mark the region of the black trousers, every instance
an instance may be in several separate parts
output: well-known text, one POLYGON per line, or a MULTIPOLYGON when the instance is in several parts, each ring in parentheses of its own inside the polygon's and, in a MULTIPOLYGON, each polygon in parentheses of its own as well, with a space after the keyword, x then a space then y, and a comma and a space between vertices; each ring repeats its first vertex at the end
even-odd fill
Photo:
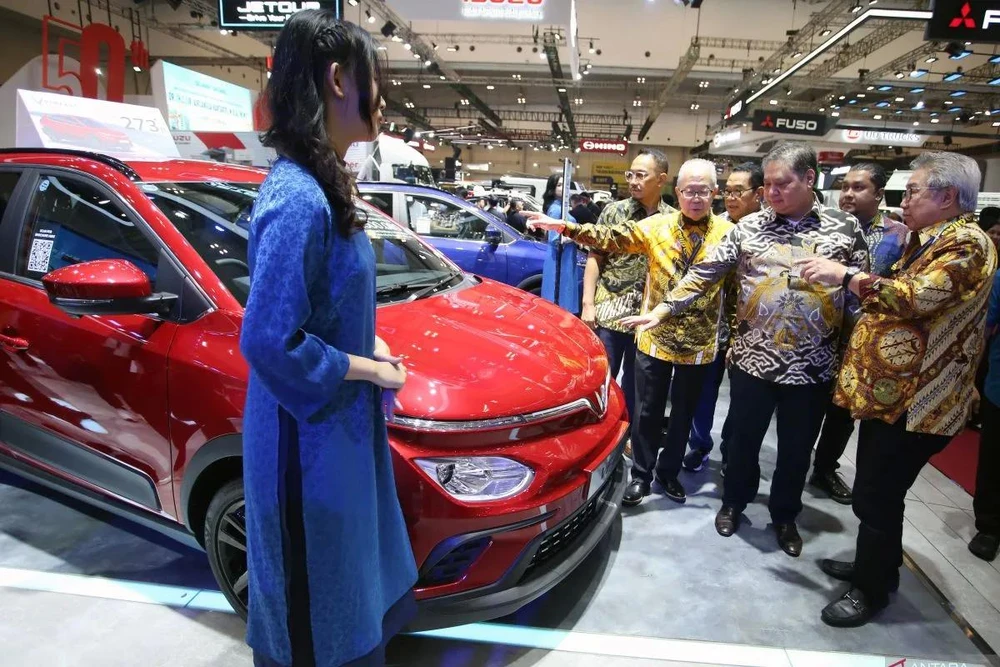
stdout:
POLYGON ((834 472, 840 467, 839 460, 846 450, 849 440, 855 429, 855 424, 849 410, 839 407, 830 399, 825 416, 820 436, 816 448, 816 453, 814 461, 814 469, 816 473, 821 475, 834 472))
POLYGON ((666 482, 678 476, 694 416, 708 371, 709 365, 677 365, 657 359, 637 350, 635 365, 636 417, 632 425, 633 466, 631 475, 633 480, 652 482, 655 471, 660 480, 666 482), (671 404, 671 413, 663 449, 660 451, 662 424, 669 396, 671 404))
POLYGON ((753 501, 759 491, 760 477, 759 458, 763 440, 773 415, 777 412, 778 458, 771 486, 769 509, 774 524, 794 522, 802 508, 801 497, 810 463, 812 448, 818 434, 830 393, 830 382, 813 385, 783 385, 756 378, 734 366, 730 370, 731 388, 731 406, 728 420, 732 420, 732 438, 728 445, 728 464, 724 487, 723 502, 741 512, 753 501))
POLYGON ((980 444, 974 505, 977 531, 993 535, 1000 535, 1000 407, 993 403, 984 395, 981 401, 980 411, 981 419, 980 444))
POLYGON ((902 538, 905 495, 931 457, 945 448, 952 437, 907 432, 905 413, 893 426, 877 419, 863 420, 860 427, 853 509, 861 522, 856 546, 854 586, 862 590, 873 605, 882 606, 888 603, 889 588, 891 583, 898 580, 898 571, 902 563, 902 538))
POLYGON ((594 331, 604 345, 609 359, 610 371, 613 378, 617 378, 620 370, 623 370, 621 387, 625 396, 627 410, 630 422, 632 422, 635 409, 635 382, 634 377, 636 346, 636 338, 634 333, 622 333, 599 327, 594 331))

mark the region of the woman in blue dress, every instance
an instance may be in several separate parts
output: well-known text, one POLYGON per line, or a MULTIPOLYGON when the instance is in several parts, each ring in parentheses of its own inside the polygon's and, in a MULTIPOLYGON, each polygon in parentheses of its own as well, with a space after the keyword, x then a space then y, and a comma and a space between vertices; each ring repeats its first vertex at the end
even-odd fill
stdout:
POLYGON ((401 389, 407 376, 403 365, 375 335, 375 257, 364 228, 364 217, 352 203, 353 184, 342 159, 352 142, 374 140, 381 122, 380 68, 376 45, 364 29, 337 20, 331 10, 303 10, 290 18, 277 39, 271 78, 266 92, 271 124, 263 139, 280 155, 260 191, 250 223, 251 288, 242 330, 241 349, 250 368, 244 423, 244 462, 249 590, 247 642, 253 650, 255 666, 303 667, 384 663, 384 643, 408 621, 415 607, 411 591, 417 573, 394 483, 391 456, 381 404, 382 389, 401 389))
MULTIPOLYGON (((553 232, 548 232, 547 239, 548 250, 543 266, 542 298, 553 302, 573 314, 579 314, 581 310, 581 292, 582 270, 579 266, 578 247, 567 238, 553 232)), ((563 177, 554 173, 548 179, 543 197, 543 208, 547 216, 557 219, 562 219, 563 177)), ((568 221, 577 222, 572 215, 567 215, 568 221)))

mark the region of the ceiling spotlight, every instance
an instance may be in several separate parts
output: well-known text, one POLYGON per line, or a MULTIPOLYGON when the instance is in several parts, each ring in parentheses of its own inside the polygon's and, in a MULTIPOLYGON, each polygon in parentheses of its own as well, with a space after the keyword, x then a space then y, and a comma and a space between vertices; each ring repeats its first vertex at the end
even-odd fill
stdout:
POLYGON ((875 89, 875 86, 873 85, 869 85, 867 88, 868 91, 871 91, 875 89))
POLYGON ((644 77, 637 77, 637 83, 640 84, 645 84, 646 82, 646 78, 644 77))
POLYGON ((458 45, 453 45, 455 46, 450 46, 445 49, 449 52, 456 52, 460 50, 460 46, 458 45))
POLYGON ((920 78, 928 74, 930 72, 926 69, 921 68, 919 69, 914 69, 910 72, 909 76, 912 78, 920 78))
POLYGON ((778 103, 778 101, 774 99, 771 99, 769 102, 770 105, 777 105, 778 103))
POLYGON ((705 80, 699 82, 699 88, 704 89, 709 87, 710 83, 709 81, 705 80))
POLYGON ((491 84, 492 85, 487 85, 487 90, 495 90, 495 86, 491 84))
POLYGON ((423 84, 423 89, 427 90, 431 89, 431 85, 429 84, 423 84))
POLYGON ((878 114, 877 114, 873 116, 874 121, 875 120, 882 120, 882 115, 878 114))
POLYGON ((366 17, 366 21, 370 24, 375 23, 376 20, 369 10, 366 9, 365 12, 366 17))
POLYGON ((968 93, 967 92, 963 90, 958 90, 950 93, 950 97, 960 97, 964 96, 968 93))
POLYGON ((933 63, 937 61, 938 60, 937 56, 931 55, 932 56, 928 56, 925 60, 925 63, 933 63))
POLYGON ((392 79, 390 83, 394 86, 400 86, 401 84, 401 82, 400 81, 396 79, 392 79))
POLYGON ((421 57, 419 53, 414 53, 412 54, 415 60, 416 58, 417 60, 421 59, 421 57))
POLYGON ((826 37, 828 36, 833 32, 829 29, 825 29, 819 33, 820 38, 821 37, 826 37))
POLYGON ((955 103, 951 100, 945 100, 944 103, 944 105, 952 105, 955 103))
POLYGON ((922 110, 925 108, 925 104, 922 100, 917 102, 917 104, 912 107, 912 110, 916 110, 917 111, 922 110))
POLYGON ((359 5, 359 0, 348 0, 348 2, 351 6, 356 7, 359 5))
POLYGON ((566 92, 566 88, 561 87, 556 90, 560 93, 564 93, 566 92))
POLYGON ((896 97, 895 100, 895 102, 904 102, 905 100, 905 98, 901 97, 896 97))
POLYGON ((851 7, 850 11, 853 13, 857 13, 861 11, 863 7, 859 4, 855 4, 855 5, 851 7))
POLYGON ((585 101, 581 98, 576 98, 575 97, 574 102, 576 105, 582 105, 584 102, 585 101))
POLYGON ((513 73, 512 78, 516 80, 521 80, 522 76, 523 75, 518 74, 514 74, 513 73))
POLYGON ((959 68, 954 72, 950 73, 944 76, 943 80, 946 82, 952 82, 961 79, 964 75, 961 68, 959 68))
POLYGON ((830 112, 832 117, 839 117, 840 115, 841 114, 837 111, 830 112))
POLYGON ((539 55, 540 59, 544 60, 547 58, 547 54, 543 51, 539 53, 539 55))
POLYGON ((589 53, 591 54, 595 54, 595 50, 594 43, 595 42, 591 41, 589 47, 589 53))
POLYGON ((876 87, 878 91, 883 92, 891 91, 893 87, 890 85, 884 85, 876 87))
POLYGON ((690 109, 695 111, 700 109, 700 104, 696 103, 692 103, 690 106, 690 109))
POLYGON ((919 126, 919 121, 914 121, 913 124, 913 126, 919 126))
POLYGON ((856 96, 857 98, 862 99, 866 98, 866 94, 864 93, 858 93, 856 96))
POLYGON ((792 57, 796 59, 802 57, 803 53, 800 51, 796 51, 796 52, 792 54, 792 57))
POLYGON ((1000 55, 994 55, 989 59, 989 63, 994 64, 1000 64, 1000 55))
POLYGON ((432 65, 432 61, 429 59, 427 60, 425 60, 424 64, 426 67, 430 67, 432 65))
POLYGON ((409 51, 410 50, 412 49, 412 45, 408 42, 407 42, 403 44, 403 48, 409 51))
POLYGON ((822 113, 826 111, 826 109, 825 107, 821 107, 817 110, 822 113))
POLYGON ((940 121, 940 119, 938 118, 931 118, 930 123, 934 124, 938 124, 940 121))
POLYGON ((947 44, 944 51, 949 54, 949 58, 955 60, 959 60, 967 57, 973 54, 973 51, 969 49, 963 44, 956 41, 952 41, 947 44))
POLYGON ((895 78, 900 79, 904 78, 905 74, 901 71, 896 71, 895 74, 895 78))
POLYGON ((439 79, 443 81, 447 80, 447 77, 443 74, 439 76, 439 79))

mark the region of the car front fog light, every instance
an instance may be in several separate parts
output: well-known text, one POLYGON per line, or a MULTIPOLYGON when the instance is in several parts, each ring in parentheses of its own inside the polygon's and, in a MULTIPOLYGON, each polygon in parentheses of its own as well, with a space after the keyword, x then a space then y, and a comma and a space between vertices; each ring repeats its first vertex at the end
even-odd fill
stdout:
POLYGON ((534 476, 533 470, 513 460, 501 457, 446 457, 448 458, 419 459, 415 461, 420 468, 452 496, 465 502, 485 502, 508 498, 518 494, 529 486, 534 476))

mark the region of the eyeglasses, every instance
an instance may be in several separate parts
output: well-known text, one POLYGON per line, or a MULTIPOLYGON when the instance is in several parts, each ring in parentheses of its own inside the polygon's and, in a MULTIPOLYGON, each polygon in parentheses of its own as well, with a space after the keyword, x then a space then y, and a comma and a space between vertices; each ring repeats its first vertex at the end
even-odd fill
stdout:
POLYGON ((751 189, 745 189, 739 188, 729 189, 727 188, 723 193, 724 198, 741 198, 745 193, 754 191, 751 189))
POLYGON ((687 188, 680 191, 681 195, 690 200, 700 199, 705 200, 711 198, 712 191, 708 189, 693 189, 687 188))
POLYGON ((950 186, 908 186, 904 189, 903 200, 911 199, 921 192, 927 190, 936 190, 945 189, 950 186))
POLYGON ((633 179, 644 180, 650 176, 649 172, 639 171, 634 171, 630 170, 625 172, 625 178, 627 182, 631 182, 633 179))

